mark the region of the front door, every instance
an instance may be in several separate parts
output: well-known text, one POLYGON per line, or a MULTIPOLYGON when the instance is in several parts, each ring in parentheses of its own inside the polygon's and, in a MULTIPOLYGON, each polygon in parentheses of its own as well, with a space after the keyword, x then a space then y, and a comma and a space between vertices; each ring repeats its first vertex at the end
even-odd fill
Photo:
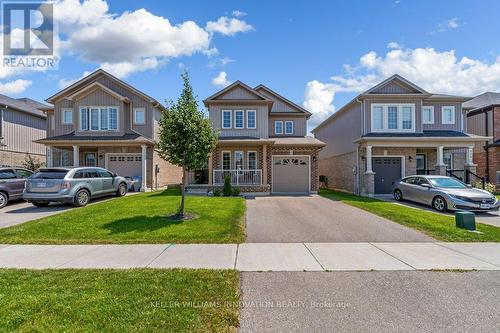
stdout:
POLYGON ((427 170, 426 155, 424 154, 416 154, 416 170, 418 175, 424 175, 427 173, 426 168, 427 170))
POLYGON ((373 166, 373 170, 375 173, 375 194, 388 194, 392 193, 392 185, 394 181, 402 177, 401 172, 401 157, 374 157, 372 161, 373 166))
POLYGON ((97 162, 96 153, 94 152, 86 152, 83 154, 84 160, 84 166, 91 167, 95 167, 97 166, 97 162))

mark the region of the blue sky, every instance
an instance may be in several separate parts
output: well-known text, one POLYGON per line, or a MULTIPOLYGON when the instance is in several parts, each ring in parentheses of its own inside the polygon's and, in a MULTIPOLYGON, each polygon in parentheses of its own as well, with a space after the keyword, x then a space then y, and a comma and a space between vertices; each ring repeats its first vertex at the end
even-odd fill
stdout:
POLYGON ((61 19, 61 61, 57 71, 13 73, 0 71, 0 92, 16 97, 27 96, 41 101, 86 73, 102 66, 136 87, 161 101, 177 97, 181 88, 180 73, 184 68, 189 71, 195 90, 201 100, 237 78, 253 86, 262 83, 315 113, 311 123, 316 124, 346 103, 359 92, 396 72, 433 92, 473 95, 483 91, 500 89, 500 22, 495 16, 500 10, 500 1, 413 1, 401 0, 349 1, 163 1, 66 0, 56 6, 56 18, 61 19), (134 46, 124 42, 128 36, 137 41, 134 46))

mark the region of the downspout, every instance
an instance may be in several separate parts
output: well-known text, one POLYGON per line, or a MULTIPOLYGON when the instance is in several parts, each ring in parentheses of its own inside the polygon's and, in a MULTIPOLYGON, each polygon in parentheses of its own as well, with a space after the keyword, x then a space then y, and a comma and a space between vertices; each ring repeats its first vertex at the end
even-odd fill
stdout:
MULTIPOLYGON (((489 154, 489 143, 487 140, 485 144, 486 156, 486 171, 485 169, 486 181, 488 182, 490 181, 489 154)), ((486 136, 490 135, 489 134, 489 116, 488 111, 486 111, 484 112, 485 116, 485 128, 486 136)), ((494 118, 494 108, 492 108, 492 114, 494 118)))
MULTIPOLYGON (((359 195, 360 193, 360 175, 359 154, 359 144, 357 144, 356 151, 356 163, 355 168, 356 166, 355 185, 354 183, 355 189, 355 194, 359 195)), ((363 101, 360 101, 358 96, 356 100, 356 102, 360 103, 361 123, 361 137, 364 133, 365 117, 364 106, 363 101)))

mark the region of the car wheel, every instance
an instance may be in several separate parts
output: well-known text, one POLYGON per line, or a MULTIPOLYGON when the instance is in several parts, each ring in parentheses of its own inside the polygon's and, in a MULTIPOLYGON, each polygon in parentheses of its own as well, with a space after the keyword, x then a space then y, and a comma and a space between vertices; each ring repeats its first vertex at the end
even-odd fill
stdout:
POLYGON ((32 202, 33 205, 37 207, 46 207, 50 204, 47 202, 32 202))
POLYGON ((447 211, 447 205, 446 201, 443 197, 439 196, 436 196, 433 200, 432 205, 434 209, 440 212, 444 212, 447 211))
POLYGON ((74 201, 74 206, 78 207, 82 207, 87 205, 89 203, 90 199, 90 194, 87 190, 81 189, 76 193, 74 201))
POLYGON ((6 206, 8 202, 8 198, 7 194, 6 194, 2 192, 0 192, 0 209, 6 206))
POLYGON ((403 198, 402 193, 399 189, 395 189, 397 190, 394 190, 393 196, 396 201, 401 201, 403 198))
POLYGON ((117 193, 116 191, 116 195, 120 197, 126 195, 128 189, 126 184, 125 183, 121 183, 118 188, 117 193))

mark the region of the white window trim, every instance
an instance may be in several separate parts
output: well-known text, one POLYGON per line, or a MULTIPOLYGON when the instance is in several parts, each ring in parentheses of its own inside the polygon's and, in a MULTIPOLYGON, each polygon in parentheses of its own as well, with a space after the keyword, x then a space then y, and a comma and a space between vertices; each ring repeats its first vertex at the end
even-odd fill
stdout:
POLYGON ((435 122, 435 115, 434 106, 422 106, 422 124, 434 124, 435 122), (426 110, 431 110, 431 120, 429 121, 425 121, 424 114, 426 110))
POLYGON ((282 135, 283 133, 283 121, 279 120, 275 120, 274 123, 274 133, 277 135, 282 135), (278 132, 276 127, 278 123, 281 123, 281 130, 282 131, 278 132))
POLYGON ((80 124, 79 127, 80 131, 91 132, 116 132, 120 131, 120 110, 119 106, 79 106, 79 120, 80 124), (108 111, 108 129, 101 129, 101 109, 105 109, 104 108, 108 109, 112 108, 117 110, 116 117, 117 129, 109 129, 110 121, 110 117, 111 113, 108 111), (99 121, 98 124, 99 128, 96 130, 91 130, 91 109, 98 109, 98 117, 99 121), (82 109, 87 109, 88 121, 88 130, 84 130, 82 126, 83 125, 82 120, 82 109))
POLYGON ((258 156, 257 151, 247 151, 247 161, 246 168, 249 170, 251 170, 249 165, 250 157, 249 159, 250 153, 255 153, 255 170, 259 169, 258 168, 258 156))
POLYGON ((231 129, 232 127, 232 110, 222 110, 221 116, 223 117, 221 118, 222 122, 221 125, 222 129, 231 129), (227 127, 224 126, 224 114, 227 113, 229 114, 229 121, 230 125, 227 127))
POLYGON ((146 124, 146 109, 142 107, 136 107, 138 108, 133 108, 133 124, 138 125, 142 125, 146 124), (144 121, 142 122, 137 122, 136 115, 136 114, 138 111, 142 111, 144 114, 144 121))
POLYGON ((243 110, 234 110, 234 129, 244 129, 245 127, 245 111, 243 110), (237 114, 240 113, 242 114, 242 126, 240 127, 237 126, 237 114))
POLYGON ((447 125, 454 125, 455 123, 455 106, 442 106, 441 111, 441 120, 442 124, 447 125), (450 109, 452 110, 452 118, 451 122, 445 121, 445 116, 444 118, 445 110, 450 109))
POLYGON ((246 110, 246 125, 248 129, 256 129, 257 127, 257 115, 256 110, 246 110), (249 124, 248 119, 248 115, 253 112, 255 121, 255 126, 251 127, 247 124, 249 124))
POLYGON ((245 155, 244 151, 238 150, 236 151, 234 151, 234 168, 237 169, 237 160, 236 155, 239 153, 241 153, 242 158, 241 169, 244 169, 245 167, 245 155))
POLYGON ((371 106, 371 132, 415 132, 415 104, 411 103, 372 103, 371 106), (392 107, 396 106, 398 110, 398 129, 388 129, 388 107, 392 107), (412 129, 403 129, 403 107, 411 107, 412 115, 412 129), (382 107, 383 123, 382 129, 376 129, 373 127, 374 121, 374 111, 373 113, 375 107, 382 107))
POLYGON ((231 170, 232 168, 232 156, 231 151, 222 151, 221 154, 221 169, 224 170, 231 170), (224 169, 224 154, 226 154, 226 152, 229 156, 229 169, 224 169))
POLYGON ((500 184, 500 171, 496 171, 496 184, 500 184))
POLYGON ((61 111, 62 116, 61 123, 64 125, 69 125, 73 124, 73 109, 71 108, 62 108, 61 111), (65 119, 65 115, 67 112, 71 112, 71 122, 66 122, 65 119))
POLYGON ((289 120, 290 121, 285 121, 284 124, 284 133, 287 135, 293 135, 294 133, 294 122, 289 120), (291 123, 291 132, 287 132, 287 123, 291 123))

